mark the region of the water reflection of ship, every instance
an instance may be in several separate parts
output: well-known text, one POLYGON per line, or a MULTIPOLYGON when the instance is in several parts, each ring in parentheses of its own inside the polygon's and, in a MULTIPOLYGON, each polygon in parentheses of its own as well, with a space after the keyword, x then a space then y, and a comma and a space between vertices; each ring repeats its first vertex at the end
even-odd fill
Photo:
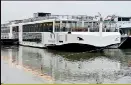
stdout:
MULTIPOLYGON (((66 52, 64 53, 49 52, 49 51, 41 49, 25 47, 20 47, 21 49, 22 50, 18 52, 23 52, 22 54, 23 64, 32 66, 29 68, 33 68, 41 70, 45 73, 54 78, 57 82, 58 83, 62 81, 62 82, 73 81, 71 82, 76 81, 74 82, 79 81, 79 82, 80 84, 81 82, 82 81, 86 81, 86 83, 92 80, 95 80, 91 82, 97 83, 96 82, 96 79, 98 83, 99 82, 101 81, 100 76, 101 73, 102 75, 103 76, 110 77, 113 79, 115 78, 113 72, 111 76, 111 73, 109 72, 118 71, 121 69, 122 64, 125 59, 122 59, 125 57, 122 57, 124 54, 125 53, 120 50, 117 50, 112 52, 111 50, 107 50, 103 53, 98 53, 94 54, 90 53, 74 53, 70 54, 66 52), (119 52, 117 53, 121 55, 121 57, 119 55, 115 55, 118 54, 115 52, 119 52), (26 62, 24 61, 29 60, 31 61, 26 62), (104 72, 103 74, 100 72, 104 72), (124 53, 122 54, 119 53, 124 53), (82 80, 80 81, 78 80, 82 80)), ((127 56, 126 58, 128 58, 127 56)), ((126 63, 125 61, 124 63, 126 63)))
POLYGON ((130 49, 123 49, 125 50, 117 49, 106 49, 102 52, 94 52, 96 53, 82 52, 78 53, 77 51, 77 53, 69 52, 60 52, 52 50, 48 50, 48 52, 49 52, 60 55, 70 61, 79 61, 86 60, 87 61, 88 60, 97 58, 102 57, 108 58, 112 60, 120 61, 124 60, 122 61, 130 59, 131 53, 130 54, 130 49))
MULTIPOLYGON (((43 74, 45 74, 49 76, 53 79, 55 79, 54 83, 63 83, 61 82, 70 83, 92 83, 101 83, 103 82, 103 78, 109 80, 115 80, 118 76, 117 71, 118 71, 123 68, 120 67, 123 66, 127 65, 127 63, 126 61, 130 59, 130 54, 126 55, 124 54, 129 51, 123 52, 125 51, 114 49, 116 50, 105 50, 104 53, 95 53, 97 54, 89 53, 79 53, 55 52, 51 51, 51 52, 48 50, 34 48, 19 46, 18 58, 20 58, 15 60, 20 63, 18 64, 24 66, 42 73, 43 74), (87 58, 88 57, 90 58, 87 58), (124 58, 125 57, 127 58, 124 58)), ((14 52, 13 49, 9 51, 13 53, 14 52)), ((13 57, 12 59, 14 59, 13 57)), ((17 58, 17 55, 16 56, 17 58)))
POLYGON ((15 48, 13 47, 13 48, 10 47, 4 47, 5 48, 1 47, 1 57, 3 60, 6 60, 8 63, 13 63, 13 62, 15 63, 18 64, 19 59, 18 59, 19 57, 18 57, 18 48, 16 47, 15 48), (13 49, 14 48, 14 49, 13 49))

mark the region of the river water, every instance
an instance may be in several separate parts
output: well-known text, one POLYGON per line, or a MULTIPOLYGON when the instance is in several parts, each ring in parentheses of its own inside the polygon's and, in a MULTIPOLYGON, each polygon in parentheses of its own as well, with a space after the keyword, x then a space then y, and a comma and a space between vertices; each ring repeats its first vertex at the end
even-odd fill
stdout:
MULTIPOLYGON (((89 83, 93 84, 112 83, 131 83, 131 49, 106 49, 102 52, 96 52, 92 53, 86 52, 76 52, 78 53, 70 52, 63 52, 46 49, 42 49, 29 47, 19 46, 2 46, 1 49, 1 61, 7 62, 11 69, 14 65, 14 68, 19 69, 21 68, 21 70, 24 69, 25 73, 29 74, 30 73, 33 75, 37 75, 38 77, 47 81, 52 81, 52 83, 57 83, 61 84, 66 83, 89 83)), ((10 72, 10 69, 8 70, 2 70, 10 72)), ((14 74, 15 76, 15 72, 10 74, 14 74)), ((27 83, 25 82, 23 81, 23 83, 27 83)), ((17 80, 18 79, 14 80, 17 81, 17 80)), ((41 82, 44 83, 46 82, 41 82)))

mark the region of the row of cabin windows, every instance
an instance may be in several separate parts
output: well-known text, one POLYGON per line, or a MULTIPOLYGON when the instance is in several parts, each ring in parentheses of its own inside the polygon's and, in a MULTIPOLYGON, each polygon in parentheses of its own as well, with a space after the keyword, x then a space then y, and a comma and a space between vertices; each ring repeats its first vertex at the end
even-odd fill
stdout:
POLYGON ((61 29, 58 27, 56 27, 55 30, 55 32, 69 32, 67 31, 76 32, 99 32, 99 27, 95 28, 83 27, 71 28, 62 27, 61 29))
POLYGON ((108 28, 104 28, 103 26, 102 32, 118 32, 118 29, 114 28, 116 27, 108 28))
POLYGON ((116 25, 115 23, 104 23, 102 30, 102 32, 118 32, 118 28, 117 30, 116 25))
POLYGON ((40 43, 41 43, 42 40, 37 38, 33 39, 23 39, 23 41, 33 42, 40 43))
MULTIPOLYGON (((84 22, 84 26, 82 26, 82 22, 70 21, 62 21, 61 25, 60 22, 61 21, 56 21, 55 24, 55 30, 54 28, 55 32, 70 32, 68 31, 77 32, 99 32, 99 23, 97 22, 84 22)), ((53 30, 53 22, 48 22, 44 23, 39 23, 33 24, 23 25, 23 32, 52 32, 53 30)), ((103 27, 103 32, 115 32, 116 30, 116 28, 114 27, 103 27)))
POLYGON ((99 23, 95 22, 84 22, 84 26, 82 26, 82 22, 71 22, 67 21, 69 22, 63 21, 60 27, 60 22, 56 22, 55 25, 55 32, 66 32, 70 31, 75 32, 89 32, 87 31, 94 32, 99 32, 99 23))
POLYGON ((48 22, 44 23, 39 23, 33 24, 23 25, 23 32, 52 32, 53 30, 53 22, 48 22))
POLYGON ((130 18, 118 18, 118 21, 130 21, 130 18))

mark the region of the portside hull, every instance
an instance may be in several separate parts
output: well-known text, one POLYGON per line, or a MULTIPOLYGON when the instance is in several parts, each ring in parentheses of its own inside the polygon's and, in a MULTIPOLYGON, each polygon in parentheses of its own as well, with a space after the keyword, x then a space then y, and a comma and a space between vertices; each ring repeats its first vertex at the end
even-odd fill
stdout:
MULTIPOLYGON (((50 44, 46 46, 44 44, 40 44, 29 42, 25 42, 22 44, 19 45, 25 46, 37 48, 46 48, 54 50, 64 51, 75 52, 83 52, 87 51, 92 52, 101 51, 106 48, 110 48, 111 46, 115 46, 114 45, 113 43, 112 45, 100 47, 87 44, 75 43, 71 43, 59 45, 50 44)), ((115 44, 116 45, 117 45, 119 44, 115 44)))
POLYGON ((25 46, 38 48, 45 48, 45 47, 42 43, 30 42, 23 42, 21 43, 20 44, 20 45, 25 46))
POLYGON ((122 49, 127 49, 131 48, 131 37, 128 37, 124 43, 120 46, 118 47, 122 49))
POLYGON ((91 45, 85 44, 71 43, 59 45, 49 45, 45 46, 41 44, 42 45, 38 45, 37 43, 32 44, 34 43, 29 42, 25 42, 22 44, 19 45, 25 46, 37 48, 46 48, 54 50, 63 51, 76 52, 81 52, 88 51, 92 51, 101 50, 103 48, 105 47, 96 47, 91 45))
POLYGON ((99 49, 99 51, 104 49, 101 49, 105 47, 97 47, 90 45, 86 44, 72 43, 69 44, 58 45, 52 46, 47 46, 47 48, 55 50, 64 51, 74 52, 78 52, 91 51, 91 52, 98 51, 99 49))
POLYGON ((1 44, 4 45, 18 45, 20 43, 18 41, 20 40, 16 39, 1 39, 1 44))

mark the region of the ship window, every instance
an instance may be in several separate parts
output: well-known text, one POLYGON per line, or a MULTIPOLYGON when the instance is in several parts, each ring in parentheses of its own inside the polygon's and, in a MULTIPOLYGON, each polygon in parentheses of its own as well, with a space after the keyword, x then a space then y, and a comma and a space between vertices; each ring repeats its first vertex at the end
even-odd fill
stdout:
POLYGON ((92 22, 88 22, 88 27, 90 32, 93 32, 92 26, 92 22))
POLYGON ((37 26, 35 23, 34 26, 33 32, 36 32, 37 26))
POLYGON ((36 26, 35 32, 39 32, 39 28, 37 23, 36 26))
POLYGON ((103 25, 102 31, 105 32, 118 32, 118 29, 116 27, 116 23, 112 22, 104 22, 103 25))
POLYGON ((40 24, 42 23, 38 23, 38 32, 42 32, 40 30, 40 24))
POLYGON ((99 23, 97 22, 89 22, 89 26, 88 24, 89 30, 91 32, 99 32, 99 23))
POLYGON ((45 23, 44 30, 44 32, 47 32, 48 30, 48 23, 45 23))
POLYGON ((37 26, 35 23, 34 26, 33 32, 36 32, 37 26))
POLYGON ((60 32, 60 21, 56 21, 55 24, 55 32, 60 32))
POLYGON ((130 21, 130 18, 126 17, 128 18, 124 17, 120 17, 119 16, 118 21, 130 21))
POLYGON ((62 21, 61 27, 60 31, 63 32, 67 32, 72 30, 70 29, 74 26, 72 26, 73 22, 69 21, 62 21))
POLYGON ((67 29, 71 27, 70 26, 68 23, 69 22, 63 21, 62 22, 60 31, 63 32, 67 32, 67 29), (68 28, 67 26, 68 24, 68 28))
POLYGON ((35 32, 35 24, 32 24, 32 32, 35 32))
POLYGON ((28 27, 28 31, 31 32, 30 25, 29 23, 28 27))
POLYGON ((46 32, 53 32, 53 23, 48 23, 48 31, 46 32))
POLYGON ((122 21, 130 21, 130 18, 122 18, 122 21))
POLYGON ((33 32, 32 25, 31 23, 30 26, 30 31, 33 32))
POLYGON ((67 32, 72 31, 70 30, 76 28, 76 21, 62 21, 61 25, 60 22, 60 21, 56 21, 55 24, 55 32, 67 32), (60 27, 61 27, 61 28, 60 29, 60 27))
POLYGON ((131 28, 129 31, 129 35, 131 36, 131 28))
POLYGON ((88 30, 88 26, 87 28, 88 23, 86 22, 85 21, 83 26, 81 20, 80 22, 76 22, 75 25, 75 26, 72 30, 72 32, 87 32, 88 30))
POLYGON ((18 32, 19 28, 19 26, 14 26, 12 30, 14 32, 18 32))
POLYGON ((43 31, 46 32, 52 32, 53 30, 53 22, 45 22, 43 25, 43 31))
POLYGON ((26 32, 28 32, 28 28, 29 29, 27 24, 26 30, 25 28, 26 32))
POLYGON ((99 23, 98 22, 94 22, 93 24, 94 32, 99 32, 99 23))
POLYGON ((30 25, 31 32, 34 32, 33 28, 33 24, 30 25))
MULTIPOLYGON (((36 31, 40 32, 44 32, 41 30, 43 29, 42 25, 43 27, 42 23, 38 23, 37 29, 39 29, 36 31)), ((35 28, 35 27, 34 26, 34 28, 35 28)))
POLYGON ((25 32, 29 32, 29 25, 25 25, 25 32))
POLYGON ((118 18, 118 21, 121 21, 121 18, 118 18))
POLYGON ((26 27, 25 30, 25 32, 28 32, 28 25, 24 26, 26 27))

